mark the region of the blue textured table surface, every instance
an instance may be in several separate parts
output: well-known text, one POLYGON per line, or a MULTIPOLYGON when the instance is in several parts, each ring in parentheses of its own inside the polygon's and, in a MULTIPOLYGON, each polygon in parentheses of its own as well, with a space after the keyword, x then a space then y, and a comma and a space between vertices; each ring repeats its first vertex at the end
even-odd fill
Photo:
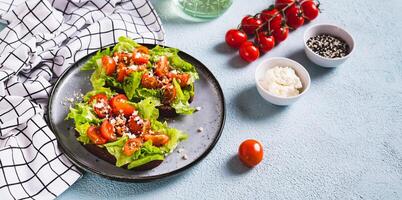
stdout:
POLYGON ((221 83, 226 98, 227 112, 227 121, 222 137, 211 153, 199 164, 178 176, 149 183, 124 183, 112 181, 87 173, 69 189, 61 195, 58 199, 153 199, 157 198, 172 199, 246 199, 402 199, 402 25, 400 21, 402 4, 399 0, 378 1, 322 0, 322 7, 324 11, 317 20, 291 33, 286 41, 255 62, 247 65, 237 56, 237 52, 228 48, 223 42, 225 32, 230 28, 235 27, 244 15, 256 13, 271 4, 272 0, 235 1, 230 9, 221 17, 213 21, 198 23, 191 22, 178 18, 169 7, 170 0, 152 0, 163 21, 168 45, 177 47, 191 54, 206 64, 221 83), (254 70, 262 60, 274 56, 283 56, 296 60, 306 67, 312 77, 312 83, 309 93, 290 107, 276 107, 266 102, 258 95, 254 81, 254 70), (303 51, 302 34, 308 26, 321 22, 330 22, 343 26, 354 35, 357 45, 354 55, 343 65, 335 69, 323 69, 308 61, 303 51), (249 170, 241 165, 236 157, 238 145, 246 138, 254 138, 263 142, 265 149, 264 161, 254 169, 249 170))

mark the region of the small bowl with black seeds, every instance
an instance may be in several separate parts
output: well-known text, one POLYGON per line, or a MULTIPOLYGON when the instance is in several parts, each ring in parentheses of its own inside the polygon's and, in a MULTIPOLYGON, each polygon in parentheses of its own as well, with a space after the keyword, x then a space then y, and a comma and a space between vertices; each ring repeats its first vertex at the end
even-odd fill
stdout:
POLYGON ((305 52, 308 58, 314 63, 323 67, 335 67, 343 63, 347 59, 349 58, 353 51, 355 45, 353 37, 345 30, 335 25, 327 24, 319 24, 313 26, 306 30, 304 36, 304 40, 305 52))

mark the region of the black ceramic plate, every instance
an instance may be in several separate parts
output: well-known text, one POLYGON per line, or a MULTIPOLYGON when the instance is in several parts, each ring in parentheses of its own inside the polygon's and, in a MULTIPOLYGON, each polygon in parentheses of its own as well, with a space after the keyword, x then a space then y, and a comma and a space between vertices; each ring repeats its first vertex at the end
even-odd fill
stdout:
MULTIPOLYGON (((166 157, 164 161, 157 167, 153 169, 144 171, 135 171, 117 167, 114 165, 99 158, 85 149, 76 139, 75 133, 72 120, 64 120, 68 112, 68 106, 72 103, 67 100, 74 97, 74 93, 85 93, 91 90, 89 78, 93 71, 81 71, 80 68, 93 54, 88 55, 70 67, 59 79, 56 83, 51 94, 48 107, 48 114, 51 128, 56 135, 60 148, 72 162, 84 170, 112 179, 123 181, 144 181, 157 179, 173 175, 183 171, 200 161, 211 151, 217 142, 221 134, 224 124, 225 116, 224 97, 220 86, 217 80, 204 64, 184 52, 179 52, 180 57, 193 64, 196 68, 201 78, 195 82, 195 97, 191 105, 194 106, 199 106, 203 109, 190 116, 179 116, 167 121, 169 125, 179 129, 189 134, 189 138, 181 143, 176 150, 166 157), (203 127, 203 132, 197 132, 198 127, 203 127), (183 152, 177 152, 178 148, 184 148, 183 152), (186 160, 182 158, 184 154, 188 155, 186 160)), ((144 45, 150 48, 155 47, 152 45, 144 45)))

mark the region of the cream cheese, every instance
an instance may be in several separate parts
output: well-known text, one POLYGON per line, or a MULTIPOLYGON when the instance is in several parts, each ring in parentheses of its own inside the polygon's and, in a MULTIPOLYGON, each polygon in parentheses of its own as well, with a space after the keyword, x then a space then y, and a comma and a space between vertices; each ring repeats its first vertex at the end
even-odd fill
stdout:
POLYGON ((294 70, 290 67, 281 67, 277 66, 272 68, 271 68, 266 71, 260 83, 263 88, 274 94, 278 96, 284 97, 288 97, 297 96, 302 88, 302 84, 299 77, 296 74, 294 70))

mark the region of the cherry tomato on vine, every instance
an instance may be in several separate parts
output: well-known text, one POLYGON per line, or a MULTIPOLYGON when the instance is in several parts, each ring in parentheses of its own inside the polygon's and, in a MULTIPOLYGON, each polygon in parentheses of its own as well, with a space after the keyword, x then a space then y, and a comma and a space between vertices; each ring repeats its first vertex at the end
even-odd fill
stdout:
POLYGON ((275 8, 273 7, 269 7, 271 8, 262 11, 261 14, 261 18, 263 22, 267 22, 267 21, 271 20, 269 24, 270 24, 270 30, 272 30, 280 27, 282 23, 282 16, 280 12, 275 8))
POLYGON ((275 7, 279 10, 281 10, 287 6, 295 2, 295 0, 276 0, 275 3, 275 7))
POLYGON ((274 29, 273 35, 275 39, 276 44, 278 44, 283 41, 287 39, 289 31, 289 28, 285 26, 283 27, 282 27, 278 29, 274 29))
POLYGON ((273 36, 274 35, 268 35, 267 33, 261 32, 256 36, 255 41, 255 42, 259 48, 262 53, 265 53, 271 50, 275 45, 275 40, 273 36))
POLYGON ((247 36, 243 31, 236 29, 231 29, 226 33, 225 38, 225 40, 228 45, 234 48, 239 48, 241 44, 247 41, 247 36))
POLYGON ((241 22, 241 28, 245 33, 250 35, 254 34, 256 30, 262 23, 261 19, 257 18, 259 17, 254 17, 249 15, 243 18, 241 22))
POLYGON ((304 1, 301 5, 301 10, 302 8, 304 18, 311 21, 312 20, 313 20, 318 16, 319 12, 319 4, 316 4, 314 1, 310 0, 306 0, 308 1, 304 1))
POLYGON ((253 167, 260 163, 262 161, 263 157, 263 147, 261 143, 259 141, 251 139, 246 139, 248 140, 243 141, 239 147, 238 152, 239 159, 247 166, 249 167, 253 167))
POLYGON ((296 29, 303 25, 304 23, 304 19, 300 9, 294 4, 285 11, 286 19, 287 19, 286 22, 288 26, 294 29, 296 29))
POLYGON ((252 42, 248 41, 247 41, 240 46, 239 51, 240 57, 244 60, 248 62, 251 62, 256 60, 260 55, 259 49, 255 46, 254 45, 252 42))

